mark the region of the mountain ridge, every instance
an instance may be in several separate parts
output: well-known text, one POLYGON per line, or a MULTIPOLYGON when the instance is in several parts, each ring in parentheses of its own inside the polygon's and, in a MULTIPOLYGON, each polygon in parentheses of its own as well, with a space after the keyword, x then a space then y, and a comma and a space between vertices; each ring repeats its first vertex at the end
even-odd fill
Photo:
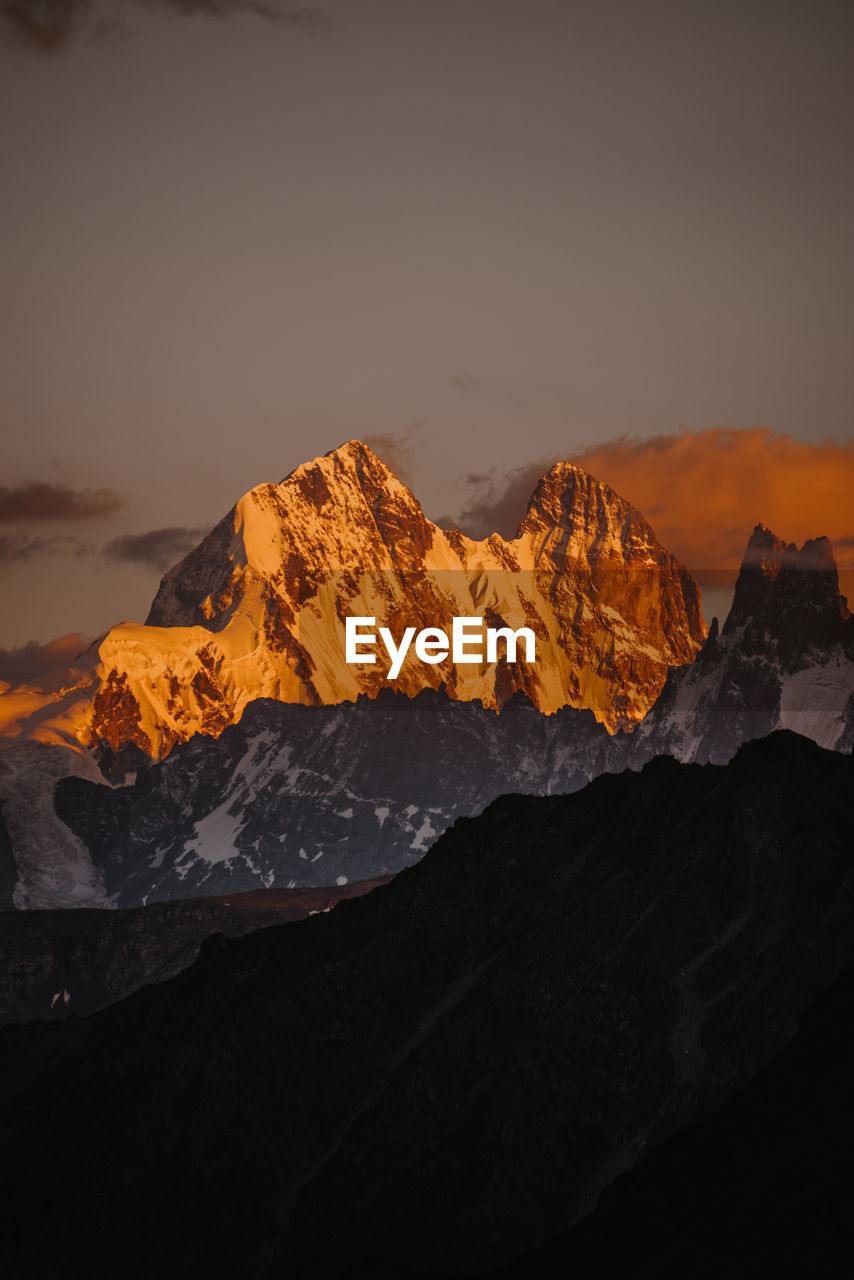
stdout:
POLYGON ((631 504, 572 464, 555 464, 536 487, 515 541, 494 534, 479 543, 430 523, 408 488, 364 444, 354 441, 298 467, 278 485, 264 484, 249 491, 186 558, 163 576, 145 625, 125 623, 113 628, 69 671, 55 673, 43 691, 25 685, 0 697, 0 717, 6 708, 7 733, 116 752, 129 742, 157 758, 197 731, 217 735, 256 697, 326 705, 374 694, 387 683, 383 665, 355 667, 343 661, 343 616, 373 616, 398 632, 408 623, 442 627, 454 616, 481 615, 489 626, 528 626, 537 634, 538 662, 460 664, 429 666, 407 659, 395 685, 407 694, 443 684, 451 697, 499 707, 521 689, 546 713, 566 705, 591 710, 611 730, 636 723, 654 701, 669 667, 693 657, 705 637, 698 588, 683 566, 658 543, 649 524, 631 504))
POLYGON ((204 1274, 214 1266, 260 1280, 296 1265, 301 1274, 344 1275, 358 1262, 444 1275, 489 1267, 525 1253, 590 1212, 602 1187, 665 1138, 721 1105, 793 1036, 801 1013, 854 958, 850 840, 853 761, 785 731, 743 746, 729 766, 699 766, 658 759, 639 774, 600 777, 574 797, 501 797, 478 818, 458 820, 419 863, 373 893, 312 918, 229 941, 213 938, 189 970, 89 1018, 0 1031, 0 1155, 14 1170, 0 1250, 14 1274, 57 1263, 88 1276, 164 1274, 204 1274))

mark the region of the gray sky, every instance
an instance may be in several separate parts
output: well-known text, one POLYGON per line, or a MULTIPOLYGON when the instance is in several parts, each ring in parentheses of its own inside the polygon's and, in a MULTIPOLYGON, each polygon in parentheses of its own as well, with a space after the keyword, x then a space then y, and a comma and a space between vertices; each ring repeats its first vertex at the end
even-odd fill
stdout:
POLYGON ((320 21, 273 21, 235 4, 92 2, 51 52, 24 41, 0 3, 1 206, 0 485, 14 495, 25 481, 119 495, 118 506, 51 518, 14 506, 0 529, 3 647, 144 616, 159 575, 153 563, 180 555, 181 531, 209 528, 245 490, 355 436, 409 435, 409 481, 431 517, 459 513, 472 497, 463 477, 575 454, 618 438, 758 427, 821 447, 827 437, 846 447, 854 436, 851 343, 854 327, 853 6, 841 1, 694 4, 689 0, 330 0, 319 14, 270 0, 269 9, 320 21), (220 17, 177 11, 221 7, 220 17), (153 545, 126 541, 157 530, 153 545), (131 557, 152 550, 148 567, 131 557))

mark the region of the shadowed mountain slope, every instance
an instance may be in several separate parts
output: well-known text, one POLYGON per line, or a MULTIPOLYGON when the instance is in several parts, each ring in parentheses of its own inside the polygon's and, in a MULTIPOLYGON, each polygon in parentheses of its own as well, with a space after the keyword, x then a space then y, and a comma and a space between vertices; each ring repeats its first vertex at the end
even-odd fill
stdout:
POLYGON ((457 821, 418 865, 370 895, 304 921, 203 947, 199 961, 183 974, 83 1021, 5 1029, 0 1036, 0 1156, 15 1177, 6 1193, 7 1228, 0 1246, 11 1274, 194 1276, 219 1270, 248 1277, 346 1274, 356 1262, 441 1275, 490 1268, 532 1249, 591 1212, 601 1189, 673 1133, 714 1112, 793 1036, 802 1012, 854 958, 854 867, 850 834, 854 815, 854 760, 785 732, 745 746, 725 768, 656 760, 641 773, 601 777, 573 797, 500 798, 478 819, 457 821))

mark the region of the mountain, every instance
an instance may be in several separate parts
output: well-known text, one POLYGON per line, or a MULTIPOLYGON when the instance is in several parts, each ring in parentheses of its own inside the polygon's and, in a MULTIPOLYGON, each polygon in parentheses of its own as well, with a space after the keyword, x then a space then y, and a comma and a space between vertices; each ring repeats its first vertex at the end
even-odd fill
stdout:
POLYGON ((238 1274, 249 1279, 286 1274, 327 1276, 404 1271, 449 1276, 516 1259, 590 1213, 602 1188, 676 1132, 715 1112, 793 1037, 802 1013, 854 959, 850 832, 854 816, 854 759, 784 731, 744 746, 726 767, 655 760, 642 772, 600 777, 573 797, 502 797, 478 818, 458 821, 418 863, 372 893, 305 920, 207 944, 188 971, 88 1018, 0 1031, 0 1160, 9 1171, 0 1251, 8 1275, 115 1276, 238 1274))
POLYGON ((496 714, 477 701, 454 701, 444 688, 407 695, 386 682, 377 695, 326 707, 256 700, 218 737, 198 734, 155 765, 134 742, 100 754, 101 774, 87 756, 75 756, 68 748, 14 739, 0 751, 0 787, 13 853, 6 861, 12 903, 17 907, 126 906, 217 893, 350 882, 392 874, 416 861, 456 817, 477 813, 501 792, 571 793, 595 776, 669 753, 686 760, 726 762, 742 742, 781 727, 792 727, 828 747, 847 751, 854 736, 854 624, 839 590, 831 548, 825 539, 815 539, 799 551, 758 526, 750 541, 730 614, 719 634, 716 623, 694 663, 669 672, 662 694, 635 733, 610 735, 592 714, 567 707, 545 717, 519 692, 496 714))
POLYGON ((330 705, 387 687, 388 662, 355 666, 344 662, 344 617, 374 617, 398 639, 406 626, 447 628, 453 616, 481 616, 489 627, 528 627, 536 634, 536 662, 508 663, 502 650, 494 662, 425 664, 410 654, 393 686, 406 694, 443 684, 451 697, 498 708, 521 689, 542 712, 567 706, 590 709, 610 730, 637 722, 655 700, 670 666, 690 661, 705 639, 697 586, 679 562, 661 547, 641 513, 607 487, 569 463, 558 463, 538 482, 515 540, 492 536, 479 543, 429 522, 413 495, 366 446, 354 441, 299 467, 279 484, 263 484, 247 493, 200 544, 163 578, 145 626, 129 623, 114 627, 67 670, 54 673, 41 687, 23 686, 0 696, 0 719, 6 733, 115 753, 128 743, 157 758, 195 733, 218 734, 255 698, 330 705))
POLYGON ((14 851, 4 814, 2 802, 0 802, 0 911, 10 909, 13 904, 13 895, 17 877, 17 869, 14 856, 14 851))
POLYGON ((313 913, 328 911, 342 899, 366 893, 384 881, 371 881, 354 885, 266 891, 155 904, 134 910, 73 909, 0 912, 0 1025, 37 1019, 55 1020, 88 1014, 119 1000, 148 983, 165 981, 194 962, 203 940, 214 934, 235 937, 266 926, 304 918, 313 913))
POLYGON ((634 734, 628 758, 637 762, 665 752, 685 761, 724 763, 742 742, 786 727, 832 749, 849 752, 854 744, 854 620, 839 589, 837 569, 830 542, 824 537, 806 542, 802 548, 784 542, 759 523, 750 538, 735 589, 733 605, 721 631, 714 621, 706 642, 693 662, 669 673, 659 698, 634 734))
MULTIPOLYGON (((388 688, 372 700, 365 696, 330 708, 258 700, 247 707, 240 722, 214 739, 200 735, 175 747, 166 760, 140 770, 131 784, 118 788, 75 776, 58 782, 54 815, 85 851, 104 897, 92 900, 133 907, 152 901, 266 888, 342 884, 392 874, 413 863, 458 816, 476 814, 503 791, 574 792, 618 759, 616 742, 591 714, 567 708, 545 717, 521 694, 508 701, 498 715, 475 702, 455 702, 443 692, 426 689, 412 698, 388 688)), ((46 896, 31 869, 23 865, 15 899, 19 906, 67 906, 62 895, 46 896)))
POLYGON ((750 1280, 763 1275, 839 1276, 848 1266, 853 1178, 854 1120, 850 1100, 854 1045, 849 1029, 854 1011, 854 970, 847 970, 807 1011, 793 1040, 717 1113, 670 1138, 605 1190, 589 1218, 526 1258, 524 1268, 490 1271, 482 1280, 524 1275, 525 1280, 563 1280, 570 1275, 631 1275, 634 1280, 750 1280))

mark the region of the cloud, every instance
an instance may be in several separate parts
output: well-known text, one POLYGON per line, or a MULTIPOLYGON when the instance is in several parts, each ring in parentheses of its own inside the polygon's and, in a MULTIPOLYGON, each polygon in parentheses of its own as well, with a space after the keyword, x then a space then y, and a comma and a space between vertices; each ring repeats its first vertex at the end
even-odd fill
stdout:
POLYGON ((35 678, 51 670, 68 666, 89 646, 92 638, 80 633, 70 633, 43 644, 32 641, 20 647, 0 650, 0 679, 14 686, 35 678))
POLYGON ((20 533, 10 535, 0 534, 0 566, 29 559, 33 555, 41 553, 47 549, 45 540, 37 537, 30 538, 20 533))
POLYGON ((48 537, 27 535, 20 530, 10 534, 0 534, 0 569, 13 563, 29 560, 34 556, 45 554, 69 554, 79 556, 93 554, 95 550, 93 546, 70 536, 58 535, 48 537))
POLYGON ((134 563, 162 572, 173 566, 195 547, 208 530, 184 527, 166 527, 139 534, 127 534, 115 538, 103 548, 103 554, 109 559, 119 562, 134 563))
POLYGON ((43 53, 52 53, 69 40, 89 6, 89 0, 2 0, 0 11, 6 33, 18 45, 43 53))
POLYGON ((412 468, 414 460, 414 446, 423 425, 422 421, 417 421, 404 433, 383 433, 363 436, 361 441, 369 448, 402 480, 409 486, 412 482, 412 468))
MULTIPOLYGON (((45 54, 53 53, 64 46, 85 26, 93 9, 92 0, 0 0, 0 19, 7 38, 21 47, 45 54)), ((201 16, 224 18, 239 13, 252 14, 274 22, 295 25, 322 25, 329 21, 326 11, 318 6, 289 3, 284 0, 143 0, 148 7, 172 12, 184 17, 201 16)), ((108 4, 103 3, 93 6, 98 22, 95 29, 96 34, 114 21, 108 4)))
MULTIPOLYGON (((662 544, 709 584, 729 579, 740 564, 753 527, 760 521, 787 542, 801 543, 822 535, 830 537, 840 569, 854 569, 854 539, 851 495, 854 491, 854 442, 805 443, 764 428, 737 429, 719 427, 699 432, 686 431, 643 439, 620 437, 567 457, 634 504, 650 522, 662 544)), ((543 458, 511 470, 467 474, 464 480, 470 495, 458 516, 438 519, 441 527, 458 527, 471 536, 481 539, 494 530, 508 537, 514 536, 536 483, 556 458, 543 458)))
POLYGON ((13 487, 0 487, 0 522, 42 521, 57 520, 74 521, 91 519, 109 516, 119 510, 124 504, 124 498, 111 489, 101 488, 94 490, 73 490, 67 486, 35 481, 29 481, 13 487))
POLYGON ((325 22, 327 17, 325 10, 318 6, 287 3, 282 0, 146 0, 150 6, 171 9, 183 16, 201 15, 205 16, 226 17, 233 13, 246 12, 277 22, 297 25, 301 24, 314 25, 325 22))
POLYGON ((462 372, 455 375, 451 378, 451 387, 458 392, 465 394, 470 394, 482 390, 484 385, 481 379, 471 373, 462 372))
POLYGON ((570 458, 637 506, 651 523, 662 543, 695 571, 733 569, 740 564, 748 538, 756 523, 762 522, 780 538, 800 544, 823 534, 833 542, 840 567, 854 568, 854 539, 852 535, 852 494, 854 490, 854 441, 807 443, 762 427, 739 429, 719 427, 698 432, 686 431, 644 439, 621 438, 588 448, 570 458))
POLYGON ((533 491, 538 481, 554 462, 555 457, 546 457, 513 469, 501 471, 494 468, 487 472, 467 474, 462 481, 469 491, 465 506, 457 517, 445 516, 435 522, 444 528, 460 528, 467 536, 480 540, 496 532, 507 538, 515 537, 533 491))

